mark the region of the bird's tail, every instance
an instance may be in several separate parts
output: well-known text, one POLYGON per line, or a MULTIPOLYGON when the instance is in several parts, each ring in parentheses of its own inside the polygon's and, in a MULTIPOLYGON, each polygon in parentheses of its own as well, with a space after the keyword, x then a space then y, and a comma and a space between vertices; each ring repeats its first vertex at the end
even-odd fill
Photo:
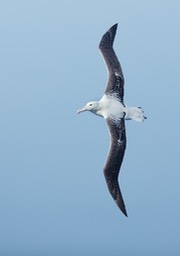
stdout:
POLYGON ((145 120, 146 119, 148 118, 145 115, 144 117, 144 112, 141 107, 128 107, 126 108, 126 112, 125 119, 128 120, 134 120, 138 122, 141 122, 145 120))

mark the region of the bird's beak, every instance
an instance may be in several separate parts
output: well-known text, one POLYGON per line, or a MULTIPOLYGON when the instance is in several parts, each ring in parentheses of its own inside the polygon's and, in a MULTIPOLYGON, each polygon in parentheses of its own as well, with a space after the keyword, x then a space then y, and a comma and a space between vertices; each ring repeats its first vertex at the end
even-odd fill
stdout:
POLYGON ((77 111, 77 115, 78 114, 82 112, 87 111, 86 105, 85 107, 84 107, 81 109, 77 111))

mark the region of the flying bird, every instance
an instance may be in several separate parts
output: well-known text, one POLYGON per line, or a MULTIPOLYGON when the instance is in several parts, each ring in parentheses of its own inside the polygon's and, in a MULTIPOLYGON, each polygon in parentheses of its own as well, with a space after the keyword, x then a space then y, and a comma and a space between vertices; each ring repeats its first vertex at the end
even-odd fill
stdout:
POLYGON ((89 102, 81 109, 76 112, 79 113, 86 111, 89 111, 95 114, 104 118, 107 124, 109 130, 110 136, 110 147, 107 158, 104 168, 104 173, 107 185, 110 193, 120 209, 126 217, 127 216, 127 212, 118 181, 118 177, 119 173, 123 160, 125 152, 126 146, 126 135, 125 120, 134 120, 140 122, 144 121, 146 118, 143 113, 145 112, 139 107, 128 107, 124 102, 124 78, 121 66, 119 61, 113 48, 113 44, 117 29, 118 24, 115 24, 103 35, 99 45, 99 49, 105 61, 109 75, 108 82, 103 97, 98 101, 93 101, 89 102))

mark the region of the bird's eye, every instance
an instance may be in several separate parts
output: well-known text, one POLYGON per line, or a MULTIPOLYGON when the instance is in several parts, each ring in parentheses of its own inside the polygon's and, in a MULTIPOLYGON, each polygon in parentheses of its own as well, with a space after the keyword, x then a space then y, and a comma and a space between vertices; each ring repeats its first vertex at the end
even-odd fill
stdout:
POLYGON ((89 104, 89 106, 92 106, 92 104, 89 104))

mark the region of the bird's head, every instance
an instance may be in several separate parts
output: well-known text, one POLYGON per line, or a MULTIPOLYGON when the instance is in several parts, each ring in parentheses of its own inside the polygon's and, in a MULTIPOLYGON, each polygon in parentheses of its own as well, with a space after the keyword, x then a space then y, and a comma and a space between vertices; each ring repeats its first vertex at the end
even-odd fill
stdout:
POLYGON ((99 108, 99 102, 97 101, 93 101, 89 102, 81 109, 77 111, 78 114, 85 111, 89 111, 95 113, 96 113, 99 108))

